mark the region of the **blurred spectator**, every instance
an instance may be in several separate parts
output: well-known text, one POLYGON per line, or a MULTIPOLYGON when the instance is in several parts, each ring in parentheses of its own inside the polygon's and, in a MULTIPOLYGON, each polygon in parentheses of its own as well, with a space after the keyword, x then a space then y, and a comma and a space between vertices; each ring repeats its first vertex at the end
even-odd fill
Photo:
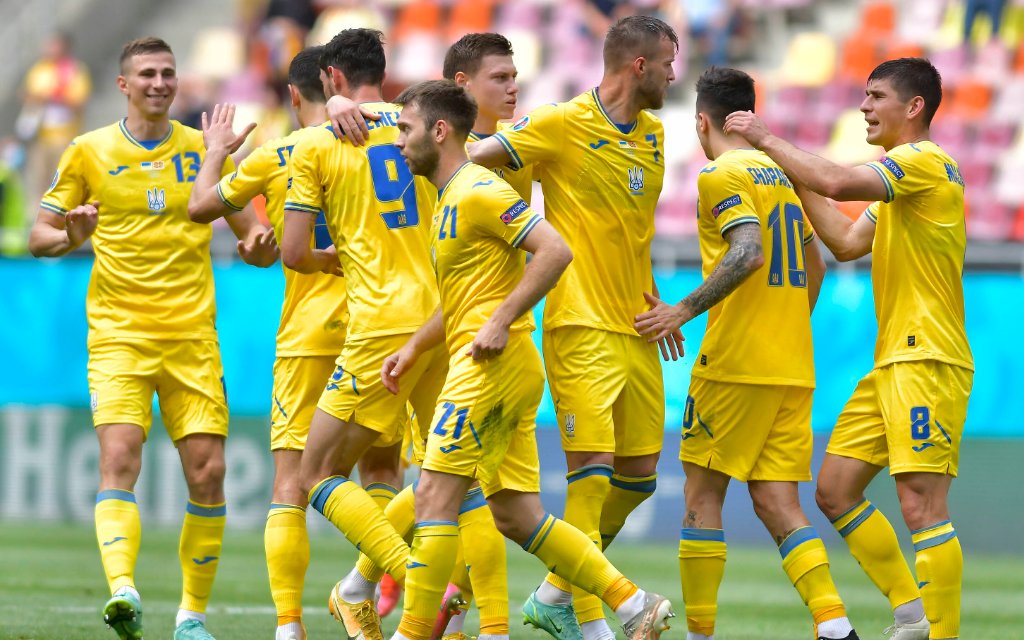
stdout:
POLYGON ((27 147, 26 177, 30 202, 37 202, 49 186, 52 173, 63 151, 79 131, 84 105, 91 92, 91 81, 87 68, 71 54, 71 40, 66 34, 58 33, 44 41, 41 58, 28 70, 23 87, 23 106, 16 124, 16 134, 27 147))
POLYGON ((728 64, 730 42, 733 37, 739 35, 741 23, 737 0, 692 0, 684 3, 685 14, 690 36, 694 41, 706 65, 724 65, 728 64))
POLYGON ((24 254, 27 249, 27 235, 30 223, 25 214, 26 206, 22 184, 17 170, 23 162, 23 148, 15 139, 0 140, 0 255, 15 255, 24 254))
POLYGON ((1006 0, 966 0, 963 30, 964 44, 970 44, 971 34, 976 20, 979 14, 983 13, 987 15, 991 23, 990 40, 996 39, 1000 30, 1003 12, 1006 4, 1006 0))

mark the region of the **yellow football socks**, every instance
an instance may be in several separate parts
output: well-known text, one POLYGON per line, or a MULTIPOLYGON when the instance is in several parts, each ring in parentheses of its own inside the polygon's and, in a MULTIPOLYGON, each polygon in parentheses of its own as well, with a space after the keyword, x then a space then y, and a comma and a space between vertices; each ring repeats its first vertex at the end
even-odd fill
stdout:
POLYGON ((310 558, 310 551, 305 508, 300 506, 276 503, 272 503, 267 518, 265 529, 265 548, 271 594, 276 610, 278 627, 293 622, 301 622, 304 581, 310 558))
POLYGON ((783 541, 779 548, 784 570, 810 611, 816 625, 833 619, 846 617, 846 611, 830 574, 827 554, 823 543, 813 526, 805 526, 794 531, 783 541))
POLYGON ((723 529, 681 528, 679 551, 679 564, 688 631, 709 636, 714 633, 717 611, 717 595, 724 573, 727 551, 723 529))
POLYGON ((397 495, 398 489, 386 483, 372 483, 364 488, 368 494, 383 512, 390 503, 397 495))
POLYGON ((130 491, 113 489, 101 491, 97 494, 95 509, 95 526, 102 564, 112 594, 125 585, 134 587, 134 570, 138 556, 141 537, 141 523, 134 493, 130 491))
POLYGON ((528 552, 538 557, 552 573, 592 594, 600 594, 601 599, 614 610, 619 608, 625 601, 637 592, 637 587, 623 576, 604 556, 593 541, 576 528, 547 513, 522 547, 528 552))
POLYGON ((607 549, 624 525, 627 518, 639 505, 652 496, 656 488, 657 480, 657 474, 636 477, 613 474, 610 480, 610 486, 601 511, 599 530, 603 549, 607 549))
MULTIPOLYGON (((411 542, 411 537, 415 523, 415 483, 406 487, 391 499, 384 510, 384 515, 404 541, 411 542)), ((369 582, 375 583, 380 581, 385 572, 364 554, 360 554, 356 564, 356 568, 362 577, 369 582)))
POLYGON ((309 491, 309 503, 335 525, 353 545, 402 585, 405 579, 406 563, 409 557, 409 548, 371 497, 356 483, 342 476, 331 476, 318 483, 309 491))
POLYGON ((916 555, 917 578, 925 611, 931 625, 931 638, 959 638, 959 630, 963 560, 962 549, 951 521, 947 520, 925 528, 913 531, 912 538, 916 555))
POLYGON ((888 599, 892 609, 920 597, 919 591, 901 550, 894 530, 884 515, 865 499, 843 514, 832 520, 832 524, 848 544, 851 553, 872 581, 888 599))
POLYGON ((457 554, 459 529, 456 522, 426 521, 417 523, 413 536, 413 543, 409 558, 403 615, 397 632, 410 640, 428 640, 451 574, 457 554))
MULTIPOLYGON (((614 470, 609 465, 596 464, 584 466, 567 474, 567 488, 564 520, 582 532, 596 544, 600 545, 599 525, 610 487, 610 479, 614 470)), ((551 573, 545 579, 554 586, 564 591, 573 591, 573 605, 580 623, 604 618, 604 613, 600 598, 581 589, 575 588, 557 575, 551 573)))
MULTIPOLYGON (((460 539, 468 544, 461 544, 464 560, 463 568, 467 571, 471 587, 470 595, 476 597, 480 616, 480 633, 484 635, 509 635, 509 626, 507 572, 505 538, 497 529, 493 517, 480 488, 474 488, 467 493, 460 510, 458 523, 460 539)), ((453 578, 452 582, 460 586, 459 581, 453 578)))
POLYGON ((189 500, 187 505, 179 543, 179 559, 181 564, 183 577, 183 592, 180 609, 201 613, 205 612, 215 578, 220 556, 226 518, 226 507, 224 503, 213 505, 198 504, 189 500))

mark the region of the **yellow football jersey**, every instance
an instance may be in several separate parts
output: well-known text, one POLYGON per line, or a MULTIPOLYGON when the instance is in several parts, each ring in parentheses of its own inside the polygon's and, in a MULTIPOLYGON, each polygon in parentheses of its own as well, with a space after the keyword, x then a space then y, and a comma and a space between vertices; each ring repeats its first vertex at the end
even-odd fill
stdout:
POLYGON ((703 274, 705 278, 719 265, 730 247, 724 234, 740 224, 757 224, 760 228, 765 264, 751 275, 721 302, 708 311, 707 329, 692 371, 694 377, 727 382, 815 387, 812 341, 804 246, 813 239, 813 233, 805 221, 800 201, 785 173, 763 152, 744 149, 728 150, 706 166, 698 176, 698 228, 703 274))
MULTIPOLYGON (((493 172, 504 180, 517 191, 523 200, 529 205, 532 201, 533 179, 533 173, 531 164, 518 169, 507 166, 493 169, 493 172)), ((468 142, 474 142, 487 138, 491 134, 479 134, 474 132, 470 132, 468 138, 468 142)), ((498 122, 498 132, 512 127, 512 123, 498 122)))
POLYGON ((546 297, 544 329, 569 325, 584 326, 635 335, 634 317, 648 308, 642 293, 651 291, 653 280, 649 246, 654 234, 654 212, 664 181, 663 128, 659 119, 645 110, 629 125, 616 124, 609 118, 594 89, 567 102, 539 107, 507 129, 494 134, 511 156, 510 166, 517 169, 533 163, 535 176, 541 177, 546 218, 568 243, 575 257, 558 284, 546 297))
MULTIPOLYGON (((498 306, 505 300, 521 279, 525 266, 525 252, 518 249, 520 243, 542 219, 510 185, 482 166, 466 162, 450 179, 440 192, 431 227, 431 254, 437 279, 445 325, 446 343, 452 353, 469 342, 498 306)), ((513 321, 509 331, 530 331, 535 328, 530 311, 513 321)))
POLYGON ((339 141, 327 123, 312 129, 296 142, 289 165, 291 179, 284 210, 317 214, 324 210, 330 235, 334 240, 346 279, 349 310, 348 340, 413 332, 421 326, 437 308, 438 298, 428 251, 429 217, 437 191, 425 178, 414 178, 394 142, 398 135, 397 122, 401 108, 389 103, 365 103, 364 107, 381 114, 381 120, 369 122, 369 141, 363 148, 339 141))
MULTIPOLYGON (((347 319, 346 286, 343 278, 320 273, 304 274, 284 268, 285 288, 277 340, 277 357, 338 355, 344 342, 347 319)), ((257 148, 239 164, 237 171, 222 179, 216 188, 225 206, 238 210, 258 194, 266 195, 266 211, 279 242, 283 235, 283 213, 288 181, 288 163, 297 140, 308 131, 301 128, 285 137, 271 140, 257 148)), ((313 242, 316 248, 327 248, 333 243, 327 230, 323 212, 317 215, 313 242)))
POLYGON ((892 362, 931 359, 973 369, 973 359, 966 335, 962 276, 966 246, 964 203, 964 183, 956 162, 935 143, 926 141, 897 146, 879 161, 867 164, 882 177, 888 194, 887 201, 873 203, 865 213, 877 224, 872 249, 872 276, 878 331, 874 364, 881 366, 892 362))
MULTIPOLYGON (((209 247, 212 234, 210 226, 191 222, 186 208, 205 151, 201 132, 172 120, 167 135, 159 141, 139 141, 133 137, 123 121, 78 136, 63 154, 52 183, 41 203, 42 208, 60 214, 95 199, 100 202, 97 228, 91 240, 96 255, 86 303, 91 345, 111 338, 183 339, 216 339, 214 289, 209 247)), ((235 164, 229 157, 221 173, 231 173, 235 164)))

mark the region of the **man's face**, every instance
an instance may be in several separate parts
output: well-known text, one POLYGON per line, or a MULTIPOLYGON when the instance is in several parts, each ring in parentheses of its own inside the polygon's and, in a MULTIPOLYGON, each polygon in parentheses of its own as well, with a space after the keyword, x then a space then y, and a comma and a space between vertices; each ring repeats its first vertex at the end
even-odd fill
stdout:
POLYGON ((675 45, 667 38, 663 37, 652 55, 646 59, 645 71, 638 90, 645 108, 660 109, 664 104, 669 85, 676 79, 672 66, 676 55, 675 45))
POLYGON ((865 91, 866 95, 860 107, 867 124, 866 142, 886 148, 891 148, 899 137, 906 122, 909 103, 901 101, 896 91, 888 79, 878 79, 869 81, 865 91))
POLYGON ((438 145, 434 139, 432 130, 428 130, 424 119, 416 105, 411 104, 404 107, 397 123, 399 134, 395 144, 399 149, 412 173, 416 175, 427 176, 432 175, 438 166, 440 153, 438 145))
POLYGON ((130 104, 142 114, 149 117, 166 115, 177 92, 178 81, 174 56, 168 52, 157 52, 136 55, 127 60, 122 74, 118 79, 119 88, 128 98, 130 104))
POLYGON ((517 102, 518 88, 516 81, 518 72, 511 56, 491 54, 484 56, 476 73, 466 79, 463 85, 476 101, 481 115, 494 120, 507 120, 513 118, 517 102))

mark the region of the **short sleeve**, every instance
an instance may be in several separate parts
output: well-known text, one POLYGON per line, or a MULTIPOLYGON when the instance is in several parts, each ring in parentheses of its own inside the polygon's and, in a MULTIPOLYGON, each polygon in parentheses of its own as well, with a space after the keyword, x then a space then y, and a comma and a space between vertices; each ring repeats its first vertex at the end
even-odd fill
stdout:
POLYGON ((318 215, 322 208, 322 197, 319 149, 310 135, 302 137, 293 148, 291 158, 289 162, 289 182, 284 211, 295 211, 318 215))
POLYGON ((240 210, 252 199, 265 191, 267 179, 272 173, 272 167, 277 164, 277 153, 262 145, 256 149, 239 164, 236 170, 223 177, 217 185, 217 193, 224 205, 234 210, 240 210))
POLYGON ((933 171, 930 160, 930 154, 926 153, 915 144, 905 144, 894 148, 878 161, 867 163, 880 177, 884 183, 887 195, 885 202, 891 202, 897 197, 915 194, 924 190, 934 185, 936 176, 928 174, 933 171))
POLYGON ((877 201, 868 206, 864 211, 862 215, 866 217, 873 223, 877 224, 881 203, 877 201))
POLYGON ((50 185, 41 200, 40 207, 49 211, 62 215, 85 202, 89 196, 88 186, 84 174, 81 146, 74 140, 64 151, 50 185))
POLYGON ((510 185, 496 180, 493 184, 474 186, 459 207, 469 209, 471 224, 476 227, 482 235, 497 237, 517 249, 530 232, 542 219, 510 185))
POLYGON ((700 216, 709 216, 714 221, 723 237, 730 229, 745 223, 760 223, 749 189, 750 179, 746 174, 732 167, 724 165, 718 165, 703 169, 698 178, 699 199, 701 208, 700 216))
POLYGON ((541 163, 555 159, 563 151, 565 114, 566 103, 543 105, 524 116, 510 127, 499 132, 494 136, 505 148, 511 159, 509 165, 518 170, 530 164, 541 163))

